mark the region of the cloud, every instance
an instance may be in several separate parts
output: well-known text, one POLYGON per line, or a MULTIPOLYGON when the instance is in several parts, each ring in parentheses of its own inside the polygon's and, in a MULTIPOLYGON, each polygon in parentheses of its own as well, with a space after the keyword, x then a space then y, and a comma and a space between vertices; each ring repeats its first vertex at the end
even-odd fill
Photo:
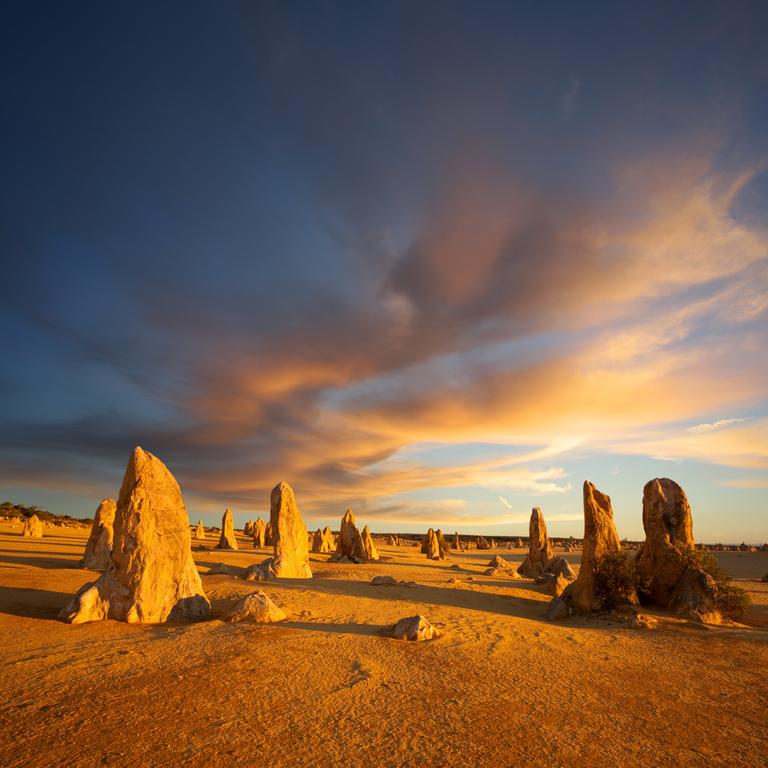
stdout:
POLYGON ((728 419, 722 419, 712 423, 704 423, 693 426, 687 428, 687 431, 694 434, 698 434, 723 428, 744 421, 744 419, 738 418, 730 418, 728 419))

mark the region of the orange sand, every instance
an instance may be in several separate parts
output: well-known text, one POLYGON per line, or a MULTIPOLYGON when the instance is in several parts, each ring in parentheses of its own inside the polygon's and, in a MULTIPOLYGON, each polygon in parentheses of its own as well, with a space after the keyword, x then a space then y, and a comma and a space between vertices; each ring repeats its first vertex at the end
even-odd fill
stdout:
MULTIPOLYGON (((428 562, 417 548, 379 546, 391 562, 361 566, 328 564, 326 555, 311 555, 315 579, 251 584, 226 575, 203 576, 203 583, 218 617, 240 596, 261 587, 290 617, 280 625, 225 624, 219 620, 193 625, 130 626, 112 621, 71 627, 55 619, 70 594, 97 574, 77 568, 88 530, 45 528, 45 539, 21 539, 19 527, 0 525, 0 640, 3 657, 0 697, 0 766, 284 766, 591 766, 767 766, 768 760, 768 587, 757 580, 768 571, 768 553, 718 553, 721 562, 754 599, 748 627, 699 628, 664 617, 656 630, 632 630, 598 619, 548 623, 541 618, 549 597, 529 580, 515 582, 481 575, 486 562, 497 552, 519 565, 524 551, 469 552, 444 563, 428 562), (384 638, 381 630, 396 619, 418 613, 426 615, 445 635, 434 642, 415 644, 384 638), (368 580, 379 573, 417 582, 418 588, 369 586, 368 580)), ((217 561, 244 567, 269 555, 268 549, 254 552, 241 537, 241 552, 195 551, 201 573, 217 561)))

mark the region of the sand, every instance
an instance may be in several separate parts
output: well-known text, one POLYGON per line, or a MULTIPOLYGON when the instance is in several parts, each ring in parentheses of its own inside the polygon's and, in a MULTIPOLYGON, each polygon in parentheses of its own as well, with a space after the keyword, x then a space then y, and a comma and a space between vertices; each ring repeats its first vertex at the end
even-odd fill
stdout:
MULTIPOLYGON (((21 766, 373 766, 764 766, 768 765, 768 585, 758 581, 768 570, 768 553, 716 553, 754 601, 745 627, 700 628, 663 616, 656 630, 632 630, 606 620, 576 619, 551 624, 541 618, 549 597, 529 580, 517 581, 481 575, 493 552, 455 553, 448 562, 429 561, 415 548, 375 543, 390 561, 363 565, 328 564, 326 554, 309 556, 315 578, 250 584, 226 575, 205 576, 208 566, 220 562, 244 568, 272 553, 248 548, 250 540, 239 536, 240 552, 215 550, 213 537, 193 552, 216 617, 222 617, 241 595, 262 588, 289 616, 277 625, 226 624, 219 619, 191 625, 132 626, 112 621, 71 627, 55 619, 58 611, 79 586, 97 574, 77 568, 89 530, 46 528, 44 539, 22 539, 19 527, 0 525, 0 640, 4 662, 0 685, 0 766, 21 766), (438 640, 417 644, 386 638, 382 631, 400 617, 423 613, 443 634, 438 640), (416 588, 368 585, 379 573, 418 583, 416 588)), ((508 561, 521 564, 525 550, 498 550, 508 561)), ((575 567, 579 554, 565 555, 575 567)))

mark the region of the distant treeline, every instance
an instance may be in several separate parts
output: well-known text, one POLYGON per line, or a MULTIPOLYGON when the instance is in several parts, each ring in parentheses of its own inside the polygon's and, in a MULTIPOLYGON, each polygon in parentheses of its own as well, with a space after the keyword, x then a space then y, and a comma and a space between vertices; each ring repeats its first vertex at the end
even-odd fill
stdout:
POLYGON ((65 520, 83 522, 92 522, 92 518, 74 518, 69 515, 57 515, 33 505, 29 506, 19 504, 15 504, 9 501, 5 501, 0 504, 0 517, 13 518, 31 517, 34 513, 42 522, 64 521, 65 520))

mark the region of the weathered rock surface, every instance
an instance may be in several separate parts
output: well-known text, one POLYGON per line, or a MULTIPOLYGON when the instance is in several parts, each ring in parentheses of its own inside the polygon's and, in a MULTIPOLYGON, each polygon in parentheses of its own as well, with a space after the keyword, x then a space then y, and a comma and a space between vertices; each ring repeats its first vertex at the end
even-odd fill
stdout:
POLYGON ((462 545, 460 537, 457 530, 454 535, 453 542, 453 547, 454 551, 463 551, 464 547, 462 545))
POLYGON ((388 537, 388 546, 399 546, 400 544, 399 536, 394 534, 393 534, 388 537))
POLYGON ((262 591, 257 591, 244 597, 237 602, 224 619, 228 622, 236 622, 246 620, 261 623, 270 623, 286 620, 286 614, 262 591))
POLYGON ((439 631, 431 625, 429 621, 423 616, 418 615, 401 619, 393 626, 390 632, 391 636, 397 639, 402 639, 412 641, 424 641, 439 637, 439 631))
POLYGON ((545 618, 549 620, 561 620, 571 616, 572 612, 567 602, 560 596, 558 597, 554 597, 548 604, 545 614, 545 618))
POLYGON ((327 526, 324 530, 318 528, 312 536, 312 542, 311 549, 312 553, 329 554, 334 551, 332 534, 327 526))
POLYGON ((482 537, 478 537, 476 546, 478 550, 487 550, 491 549, 491 544, 485 538, 481 536, 482 537))
POLYGON ((379 559, 379 554, 377 548, 376 548, 370 531, 368 525, 365 525, 361 534, 361 543, 365 562, 372 562, 379 559))
POLYGON ((502 557, 496 554, 487 564, 488 568, 509 569, 513 567, 511 563, 507 561, 502 557))
POLYGON ((253 540, 253 548, 263 548, 267 546, 266 541, 266 537, 267 527, 265 521, 260 517, 258 517, 253 526, 252 532, 253 540))
POLYGON ((264 538, 265 546, 269 547, 274 545, 274 532, 272 527, 271 522, 267 522, 265 526, 265 531, 264 538))
POLYGON ((302 519, 291 487, 283 482, 272 488, 271 497, 270 524, 273 532, 274 544, 274 570, 278 578, 313 578, 309 562, 307 530, 302 519))
POLYGON ((31 516, 25 518, 23 522, 22 537, 43 538, 43 527, 42 523, 36 514, 32 514, 31 516))
POLYGON ((709 624, 722 624, 722 617, 716 605, 718 587, 710 575, 698 568, 692 566, 687 568, 678 582, 671 596, 668 609, 678 616, 702 623, 709 624))
POLYGON ((437 529, 435 532, 435 536, 437 540, 438 545, 439 557, 441 559, 447 559, 448 555, 448 547, 441 529, 437 529))
POLYGON ((427 532, 422 539, 421 544, 421 554, 428 554, 429 550, 430 541, 434 536, 434 530, 430 527, 427 532))
POLYGON ((238 546, 235 535, 234 529, 233 516, 231 511, 228 507, 224 513, 222 521, 222 528, 219 541, 216 548, 220 549, 237 550, 238 546))
POLYGON ((109 568, 97 581, 85 584, 60 613, 60 617, 73 624, 114 618, 134 624, 206 619, 211 610, 192 557, 189 520, 178 485, 162 461, 137 447, 129 460, 120 491, 114 523, 114 539, 109 568))
POLYGON ((380 559, 367 525, 361 535, 357 527, 354 515, 351 509, 348 509, 342 518, 335 553, 330 559, 331 562, 343 562, 345 558, 351 562, 358 564, 380 559))
POLYGON ((584 522, 584 532, 582 558, 578 576, 564 591, 563 597, 576 612, 586 613, 606 607, 606 603, 615 604, 626 602, 637 603, 637 597, 634 593, 620 594, 614 592, 604 595, 598 585, 599 574, 605 557, 621 554, 621 544, 615 528, 610 497, 600 492, 590 481, 585 481, 583 488, 584 522))
POLYGON ((252 536, 253 530, 253 522, 249 520, 245 524, 243 530, 244 535, 248 536, 252 536))
POLYGON ((205 540, 206 536, 204 528, 202 522, 202 520, 198 520, 198 523, 195 531, 194 540, 205 540))
POLYGON ((258 564, 253 564, 246 569, 243 575, 243 579, 247 581, 265 581, 277 578, 274 566, 274 558, 270 557, 258 564))
POLYGON ((97 570, 103 570, 108 567, 113 543, 113 530, 116 508, 116 502, 112 499, 102 499, 96 511, 90 535, 86 545, 81 567, 97 570))
POLYGON ((637 564, 642 578, 648 586, 650 601, 664 608, 669 606, 672 595, 690 563, 688 553, 695 548, 692 526, 692 514, 685 492, 678 484, 667 478, 648 481, 644 488, 643 497, 643 521, 646 537, 638 555, 637 564))
POLYGON ((428 559, 437 560, 444 559, 444 555, 441 552, 439 540, 434 530, 429 528, 425 538, 425 548, 428 559))
POLYGON ((518 570, 521 575, 532 578, 543 573, 553 556, 553 549, 547 534, 546 524, 540 508, 533 507, 529 523, 529 551, 525 560, 518 570))
POLYGON ((548 574, 550 577, 546 584, 546 592, 554 597, 558 597, 562 595, 567 586, 571 584, 571 580, 560 574, 548 574))

